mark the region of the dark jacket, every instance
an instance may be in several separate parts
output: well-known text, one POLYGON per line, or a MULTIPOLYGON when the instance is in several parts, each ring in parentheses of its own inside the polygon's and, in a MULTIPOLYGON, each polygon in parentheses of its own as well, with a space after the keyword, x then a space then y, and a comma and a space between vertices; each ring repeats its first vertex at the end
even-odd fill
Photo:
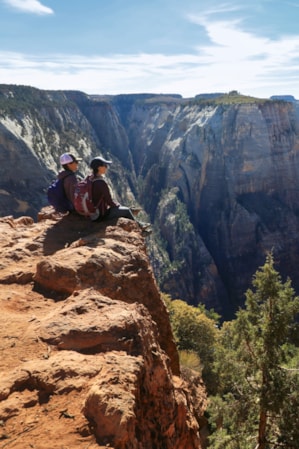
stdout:
POLYGON ((105 215, 111 207, 118 207, 120 203, 113 201, 111 193, 108 185, 103 176, 95 177, 93 182, 92 197, 93 202, 97 207, 100 203, 100 212, 101 216, 105 215))
POLYGON ((76 176, 74 172, 70 170, 62 170, 58 175, 58 179, 64 179, 64 188, 66 196, 71 203, 73 204, 74 195, 75 189, 76 186, 78 181, 76 176))

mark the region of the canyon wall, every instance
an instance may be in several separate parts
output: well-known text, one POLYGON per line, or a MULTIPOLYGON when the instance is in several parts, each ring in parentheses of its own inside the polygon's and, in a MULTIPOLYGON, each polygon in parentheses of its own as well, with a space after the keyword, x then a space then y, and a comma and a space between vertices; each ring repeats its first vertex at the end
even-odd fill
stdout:
POLYGON ((100 153, 114 160, 109 175, 115 194, 123 203, 141 205, 146 216, 154 225, 154 232, 147 244, 149 254, 156 278, 162 290, 192 304, 204 303, 209 308, 213 307, 226 318, 230 318, 244 299, 244 294, 257 268, 264 263, 266 253, 272 250, 279 272, 290 277, 299 292, 299 278, 296 267, 299 254, 298 240, 299 222, 298 192, 299 188, 299 136, 298 105, 296 101, 249 99, 235 94, 209 98, 184 99, 177 96, 149 95, 89 96, 80 92, 48 92, 13 86, 2 86, 0 101, 0 153, 1 165, 0 206, 1 214, 21 215, 25 212, 33 217, 46 202, 45 188, 58 169, 59 153, 71 150, 85 159, 80 166, 80 175, 88 174, 88 163, 92 157, 100 153))

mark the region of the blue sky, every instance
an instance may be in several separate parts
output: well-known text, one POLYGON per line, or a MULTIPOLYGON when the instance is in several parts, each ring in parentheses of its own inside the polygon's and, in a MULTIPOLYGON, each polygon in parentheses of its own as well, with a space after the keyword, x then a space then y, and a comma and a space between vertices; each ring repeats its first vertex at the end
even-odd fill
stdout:
POLYGON ((202 93, 238 91, 243 94, 266 98, 272 95, 292 95, 299 100, 299 0, 251 0, 245 4, 243 0, 221 1, 203 0, 0 0, 0 84, 27 84, 41 89, 64 90, 79 90, 89 94, 149 93, 176 93, 188 98, 202 93))

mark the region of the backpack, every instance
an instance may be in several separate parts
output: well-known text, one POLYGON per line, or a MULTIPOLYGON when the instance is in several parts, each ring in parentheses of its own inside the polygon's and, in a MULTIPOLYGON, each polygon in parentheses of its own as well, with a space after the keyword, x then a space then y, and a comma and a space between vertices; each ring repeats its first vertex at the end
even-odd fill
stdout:
POLYGON ((92 188, 94 179, 94 175, 90 175, 83 180, 79 181, 76 186, 74 194, 74 207, 77 213, 84 216, 88 217, 93 221, 98 219, 101 214, 99 208, 100 204, 94 205, 92 198, 92 188))
POLYGON ((61 179, 57 179, 53 181, 50 185, 47 190, 47 196, 49 204, 53 206, 56 212, 65 213, 71 210, 73 210, 73 206, 66 196, 64 188, 64 178, 61 179))

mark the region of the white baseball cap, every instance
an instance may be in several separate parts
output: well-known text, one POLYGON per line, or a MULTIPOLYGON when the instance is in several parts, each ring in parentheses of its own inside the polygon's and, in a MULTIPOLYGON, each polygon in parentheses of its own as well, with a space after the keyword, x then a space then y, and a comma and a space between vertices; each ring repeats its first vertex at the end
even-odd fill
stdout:
POLYGON ((92 169, 96 169, 101 166, 106 166, 111 164, 112 162, 111 160, 107 160, 100 156, 99 156, 97 157, 96 157, 91 161, 90 166, 92 169))
POLYGON ((60 164, 63 165, 69 164, 74 162, 78 162, 82 160, 82 158, 80 158, 76 157, 69 153, 65 153, 60 156, 60 164))

